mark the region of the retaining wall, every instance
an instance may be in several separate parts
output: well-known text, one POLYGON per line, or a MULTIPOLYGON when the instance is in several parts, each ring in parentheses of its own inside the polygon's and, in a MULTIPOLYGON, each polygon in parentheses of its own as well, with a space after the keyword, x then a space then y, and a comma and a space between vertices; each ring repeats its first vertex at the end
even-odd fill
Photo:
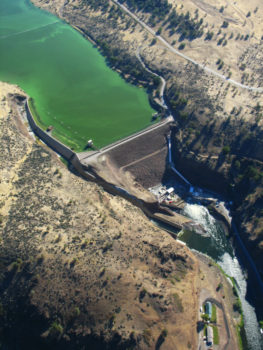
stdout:
POLYGON ((28 101, 26 101, 25 108, 26 108, 27 118, 30 125, 30 126, 36 135, 42 140, 50 147, 56 152, 63 156, 66 160, 70 160, 75 154, 73 151, 57 140, 44 131, 38 126, 37 125, 34 120, 32 114, 28 105, 28 101))
POLYGON ((28 121, 31 128, 36 135, 52 149, 57 153, 59 154, 73 165, 76 170, 82 175, 89 179, 94 180, 95 178, 94 176, 85 172, 76 154, 69 148, 51 136, 46 132, 39 127, 35 122, 27 100, 25 104, 25 108, 27 116, 28 121))

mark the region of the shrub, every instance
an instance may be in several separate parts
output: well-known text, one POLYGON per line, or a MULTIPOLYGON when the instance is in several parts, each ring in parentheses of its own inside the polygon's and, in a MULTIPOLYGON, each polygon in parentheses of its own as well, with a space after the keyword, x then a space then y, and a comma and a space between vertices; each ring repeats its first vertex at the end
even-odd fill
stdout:
POLYGON ((49 334, 54 337, 57 337, 62 335, 63 331, 63 326, 59 323, 56 321, 54 321, 51 325, 49 329, 49 334))
POLYGON ((208 31, 206 35, 205 40, 211 40, 213 37, 214 33, 209 31, 208 31))
POLYGON ((222 289, 223 286, 221 282, 220 282, 217 287, 216 290, 217 292, 222 289))
POLYGON ((233 305, 233 310, 239 313, 240 314, 242 314, 242 309, 241 304, 239 300, 237 300, 233 305))
POLYGON ((168 334, 168 333, 167 329, 163 329, 161 333, 161 336, 164 338, 166 338, 168 334))
POLYGON ((179 46, 178 48, 179 50, 183 50, 184 49, 186 44, 182 42, 179 46))
POLYGON ((184 311, 183 304, 182 306, 182 301, 178 294, 176 293, 173 294, 173 295, 176 308, 176 311, 181 313, 182 312, 184 311))
POLYGON ((222 44, 224 39, 222 38, 220 38, 217 43, 218 47, 219 46, 222 44))
POLYGON ((149 329, 145 329, 144 331, 143 329, 143 333, 142 336, 145 342, 148 346, 150 345, 150 341, 152 336, 151 330, 149 329))
POLYGON ((230 146, 226 145, 227 146, 224 146, 222 150, 223 154, 225 154, 225 155, 230 153, 230 146))
POLYGON ((159 28, 156 33, 156 35, 160 35, 162 31, 162 27, 159 27, 159 28))
POLYGON ((142 302, 143 299, 147 293, 147 291, 144 287, 140 292, 139 297, 140 302, 142 302))
POLYGON ((74 317, 78 317, 80 315, 80 311, 79 307, 75 307, 73 311, 73 315, 74 317))

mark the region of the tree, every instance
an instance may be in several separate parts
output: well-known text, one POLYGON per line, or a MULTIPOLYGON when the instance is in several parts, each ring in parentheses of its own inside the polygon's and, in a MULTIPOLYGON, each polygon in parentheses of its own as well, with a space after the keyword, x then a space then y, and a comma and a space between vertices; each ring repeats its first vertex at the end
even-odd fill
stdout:
POLYGON ((179 46, 178 48, 179 50, 183 50, 184 49, 186 44, 182 42, 179 46))
POLYGON ((159 27, 158 32, 157 30, 156 35, 160 35, 162 31, 162 27, 159 27))
POLYGON ((230 153, 230 146, 227 145, 223 147, 222 151, 225 155, 230 153))
POLYGON ((59 323, 55 321, 51 324, 51 325, 49 329, 49 332, 50 336, 55 337, 60 337, 62 335, 63 331, 63 326, 59 323))
POLYGON ((223 286, 221 282, 217 285, 216 292, 217 290, 217 292, 222 289, 223 286))
POLYGON ((205 40, 211 40, 213 37, 214 33, 209 31, 208 31, 206 35, 205 40))

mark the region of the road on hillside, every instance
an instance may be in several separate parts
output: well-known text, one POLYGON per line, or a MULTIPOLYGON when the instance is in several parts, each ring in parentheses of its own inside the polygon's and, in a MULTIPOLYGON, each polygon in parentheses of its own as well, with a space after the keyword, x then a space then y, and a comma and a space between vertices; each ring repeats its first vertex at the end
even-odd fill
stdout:
POLYGON ((163 109, 168 109, 168 107, 164 99, 164 92, 166 84, 166 80, 161 76, 147 68, 140 55, 140 51, 141 47, 139 47, 136 52, 136 56, 145 70, 154 75, 160 78, 161 82, 161 85, 159 91, 161 102, 161 107, 165 108, 163 109))
POLYGON ((121 4, 117 1, 115 0, 111 0, 124 11, 137 22, 156 38, 160 41, 173 53, 194 64, 202 69, 208 73, 218 77, 223 80, 228 82, 231 84, 241 88, 257 92, 263 92, 263 88, 259 87, 255 87, 242 84, 234 80, 229 78, 224 75, 219 73, 208 67, 194 60, 190 57, 186 55, 174 48, 161 36, 156 34, 156 32, 152 29, 145 23, 142 21, 125 6, 121 4))

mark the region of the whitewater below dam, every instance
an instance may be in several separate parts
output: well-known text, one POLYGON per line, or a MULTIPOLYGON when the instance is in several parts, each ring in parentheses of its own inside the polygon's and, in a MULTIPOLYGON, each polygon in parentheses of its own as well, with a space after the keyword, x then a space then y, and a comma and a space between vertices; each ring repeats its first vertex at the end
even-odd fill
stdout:
POLYGON ((202 225, 206 232, 205 236, 192 232, 187 232, 179 238, 186 242, 189 247, 205 254, 211 257, 219 264, 226 274, 234 278, 236 282, 238 292, 242 305, 246 335, 248 343, 248 350, 263 350, 263 340, 260 331, 254 307, 249 302, 247 299, 247 284, 246 275, 236 256, 232 246, 230 242, 227 238, 223 227, 209 212, 207 208, 201 205, 187 203, 184 209, 184 214, 192 219, 202 225))

